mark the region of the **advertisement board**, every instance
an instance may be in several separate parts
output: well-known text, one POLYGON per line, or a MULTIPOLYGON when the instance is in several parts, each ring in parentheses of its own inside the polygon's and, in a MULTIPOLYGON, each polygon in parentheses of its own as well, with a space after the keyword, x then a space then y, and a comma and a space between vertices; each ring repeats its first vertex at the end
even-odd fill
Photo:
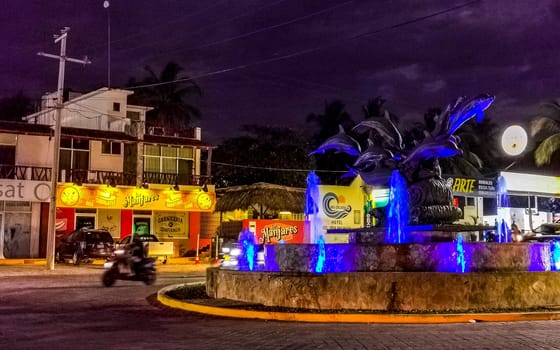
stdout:
POLYGON ((258 244, 268 244, 289 243, 303 243, 304 239, 304 221, 280 220, 243 220, 243 229, 248 229, 255 234, 255 237, 258 244))
POLYGON ((193 191, 178 191, 171 189, 161 190, 155 189, 133 188, 118 188, 105 185, 97 186, 79 186, 72 184, 65 184, 57 186, 57 207, 88 208, 123 209, 150 210, 212 212, 214 208, 216 200, 215 193, 197 190, 193 191))

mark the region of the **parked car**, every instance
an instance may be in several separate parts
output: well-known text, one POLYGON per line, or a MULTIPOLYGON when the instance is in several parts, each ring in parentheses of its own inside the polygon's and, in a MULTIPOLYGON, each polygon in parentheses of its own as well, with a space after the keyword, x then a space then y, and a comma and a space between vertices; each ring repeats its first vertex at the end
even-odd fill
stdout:
POLYGON ((174 256, 174 249, 173 242, 160 242, 156 235, 150 234, 135 234, 127 236, 120 240, 117 244, 117 249, 119 253, 128 244, 130 244, 132 239, 136 242, 140 242, 144 243, 144 247, 147 256, 151 257, 155 257, 161 260, 164 265, 167 261, 168 257, 174 256))
POLYGON ((529 232, 523 236, 523 241, 537 241, 541 242, 543 241, 560 240, 560 223, 554 222, 556 223, 547 223, 543 224, 534 230, 534 232, 529 232))
POLYGON ((60 242, 55 251, 55 258, 57 262, 64 262, 68 259, 71 259, 74 265, 78 265, 84 261, 89 261, 93 259, 104 259, 109 257, 113 254, 114 248, 114 242, 110 233, 105 230, 86 228, 81 228, 71 233, 66 237, 60 240, 60 242))

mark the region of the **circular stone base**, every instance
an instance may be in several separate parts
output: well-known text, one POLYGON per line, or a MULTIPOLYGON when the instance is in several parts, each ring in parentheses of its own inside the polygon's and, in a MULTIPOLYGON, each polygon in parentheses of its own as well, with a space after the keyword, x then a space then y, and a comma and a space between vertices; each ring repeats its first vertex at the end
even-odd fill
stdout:
POLYGON ((504 272, 459 274, 455 273, 420 272, 357 272, 320 274, 287 272, 249 272, 208 268, 207 273, 207 294, 214 298, 222 298, 279 307, 330 310, 362 310, 396 312, 474 312, 520 310, 543 308, 551 308, 560 306, 560 274, 555 272, 504 272))

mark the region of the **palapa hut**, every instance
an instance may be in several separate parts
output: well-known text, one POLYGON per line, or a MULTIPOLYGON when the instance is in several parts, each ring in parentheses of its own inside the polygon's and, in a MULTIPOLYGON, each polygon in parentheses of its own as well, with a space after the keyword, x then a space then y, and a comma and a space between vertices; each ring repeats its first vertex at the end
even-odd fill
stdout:
POLYGON ((303 213, 305 204, 305 188, 296 188, 260 182, 250 185, 235 186, 217 190, 217 201, 215 211, 224 212, 240 209, 244 210, 252 208, 257 215, 259 219, 263 219, 265 215, 280 211, 289 211, 295 213, 303 213))

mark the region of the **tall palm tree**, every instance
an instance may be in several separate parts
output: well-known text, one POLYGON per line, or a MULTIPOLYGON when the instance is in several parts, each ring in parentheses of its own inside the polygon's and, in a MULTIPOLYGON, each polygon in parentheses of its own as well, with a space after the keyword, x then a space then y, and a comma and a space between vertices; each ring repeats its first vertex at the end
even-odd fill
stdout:
POLYGON ((534 152, 535 162, 537 166, 541 166, 550 164, 553 156, 560 148, 560 105, 557 101, 552 101, 541 106, 539 115, 531 121, 531 134, 536 144, 538 145, 534 152))
MULTIPOLYGON (((345 109, 345 104, 339 100, 335 100, 325 104, 324 112, 321 114, 310 113, 306 119, 307 123, 313 124, 317 127, 313 136, 313 141, 310 149, 314 149, 334 134, 338 133, 340 127, 347 131, 351 129, 355 124, 350 115, 345 109)), ((333 153, 315 154, 316 166, 317 172, 321 179, 322 183, 329 184, 338 184, 342 175, 347 171, 346 164, 351 164, 352 158, 346 154, 342 153, 333 154, 333 153)))
POLYGON ((0 99, 0 120, 13 121, 22 121, 22 117, 23 117, 32 113, 35 112, 37 107, 32 99, 25 95, 22 91, 18 91, 15 95, 9 97, 5 97, 0 99))
POLYGON ((201 114, 199 109, 193 103, 194 98, 202 96, 202 92, 199 86, 187 76, 180 76, 183 68, 174 62, 169 61, 158 76, 150 66, 146 66, 145 70, 148 74, 142 81, 138 82, 132 78, 127 85, 132 88, 139 86, 135 94, 131 96, 131 102, 136 103, 141 103, 155 108, 147 114, 147 124, 169 128, 176 130, 186 129, 194 119, 200 118, 201 114))

